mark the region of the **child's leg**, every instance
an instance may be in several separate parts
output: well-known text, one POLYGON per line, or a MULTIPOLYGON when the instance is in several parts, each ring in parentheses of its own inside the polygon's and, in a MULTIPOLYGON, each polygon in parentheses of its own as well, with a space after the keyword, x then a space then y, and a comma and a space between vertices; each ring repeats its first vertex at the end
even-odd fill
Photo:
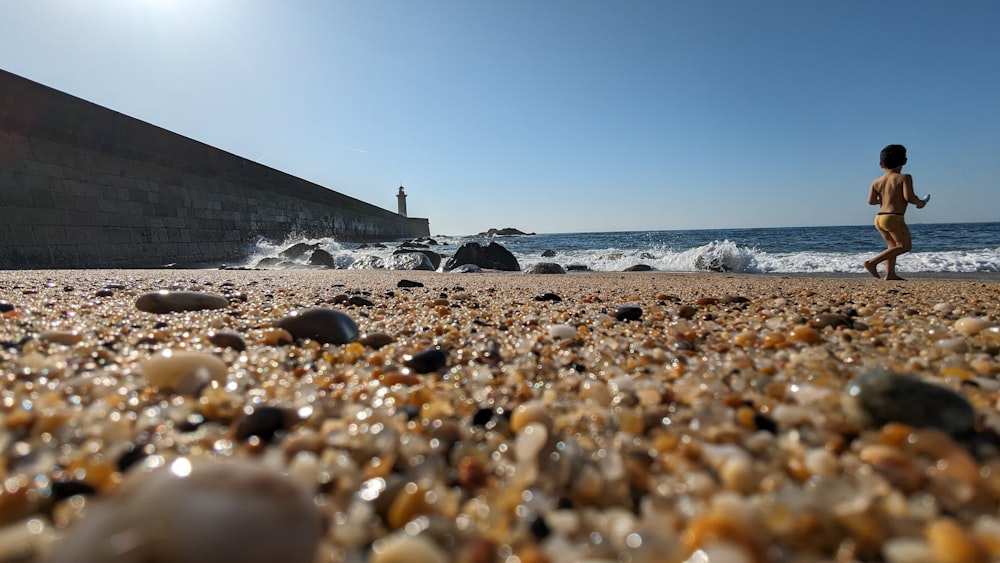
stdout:
MULTIPOLYGON (((887 249, 868 260, 863 262, 865 269, 874 277, 881 278, 877 271, 877 265, 883 261, 893 258, 892 266, 894 271, 894 255, 892 253, 898 244, 892 232, 878 228, 877 230, 887 244, 887 249)), ((887 262, 887 267, 890 265, 887 262)))
POLYGON ((904 224, 895 232, 891 233, 898 245, 894 254, 886 258, 886 280, 903 280, 896 273, 896 258, 900 255, 911 250, 912 244, 911 234, 907 226, 904 224))

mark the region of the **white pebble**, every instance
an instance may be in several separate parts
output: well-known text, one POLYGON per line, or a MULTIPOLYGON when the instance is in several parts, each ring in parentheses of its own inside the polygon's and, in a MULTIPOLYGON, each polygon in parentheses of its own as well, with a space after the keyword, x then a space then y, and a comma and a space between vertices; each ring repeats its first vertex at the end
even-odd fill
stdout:
POLYGON ((575 327, 565 324, 554 324, 549 327, 549 334, 552 339, 562 339, 569 340, 575 338, 577 335, 577 331, 575 327))
POLYGON ((222 381, 226 379, 228 368, 222 360, 211 354, 196 352, 165 350, 142 363, 140 369, 141 374, 151 385, 187 394, 194 394, 204 385, 212 381, 222 381))
POLYGON ((980 317, 964 317, 957 320, 954 324, 954 329, 958 332, 967 336, 973 336, 992 326, 992 323, 980 317))
POLYGON ((372 548, 371 563, 448 563, 451 559, 445 551, 431 540, 422 536, 413 537, 406 535, 392 535, 376 541, 372 548))

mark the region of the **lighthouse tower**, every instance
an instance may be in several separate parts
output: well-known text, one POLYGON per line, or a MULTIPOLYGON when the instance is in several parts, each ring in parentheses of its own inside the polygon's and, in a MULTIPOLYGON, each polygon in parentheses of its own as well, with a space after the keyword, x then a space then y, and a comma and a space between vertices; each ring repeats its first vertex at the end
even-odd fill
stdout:
POLYGON ((404 191, 404 186, 400 185, 397 196, 398 206, 398 214, 404 217, 407 216, 406 195, 404 191))

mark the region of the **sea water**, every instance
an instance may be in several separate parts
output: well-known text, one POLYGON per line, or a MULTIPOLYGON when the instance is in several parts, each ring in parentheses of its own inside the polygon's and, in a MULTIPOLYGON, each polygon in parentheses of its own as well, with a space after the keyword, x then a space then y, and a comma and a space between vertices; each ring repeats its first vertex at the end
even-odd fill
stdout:
MULTIPOLYGON (((514 254, 523 270, 539 262, 556 262, 564 267, 577 266, 594 271, 622 271, 640 265, 667 272, 696 272, 705 271, 772 274, 808 274, 865 273, 860 262, 885 249, 885 244, 872 225, 861 226, 639 231, 544 234, 496 237, 440 235, 431 237, 427 249, 442 255, 447 260, 463 243, 476 242, 484 245, 495 241, 514 254), (541 256, 547 250, 555 254, 550 257, 541 256)), ((1000 273, 1000 223, 911 224, 914 250, 899 257, 897 267, 898 272, 943 273, 1000 273)), ((258 240, 244 266, 257 268, 262 258, 278 256, 282 250, 298 242, 314 245, 330 253, 338 267, 349 267, 364 256, 376 256, 386 259, 405 241, 392 241, 379 246, 342 243, 331 238, 305 239, 293 237, 283 241, 258 240)), ((287 268, 307 267, 307 255, 293 260, 283 260, 270 267, 287 268)))

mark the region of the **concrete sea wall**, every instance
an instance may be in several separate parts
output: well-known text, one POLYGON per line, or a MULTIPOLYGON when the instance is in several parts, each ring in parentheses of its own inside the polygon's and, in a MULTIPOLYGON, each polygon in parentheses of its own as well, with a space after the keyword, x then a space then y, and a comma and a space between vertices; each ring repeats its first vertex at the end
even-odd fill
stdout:
POLYGON ((428 220, 403 216, 23 78, 0 69, 0 269, 130 267, 189 266, 238 262, 260 237, 279 243, 294 234, 310 237, 332 237, 345 242, 374 242, 429 236, 428 220))

